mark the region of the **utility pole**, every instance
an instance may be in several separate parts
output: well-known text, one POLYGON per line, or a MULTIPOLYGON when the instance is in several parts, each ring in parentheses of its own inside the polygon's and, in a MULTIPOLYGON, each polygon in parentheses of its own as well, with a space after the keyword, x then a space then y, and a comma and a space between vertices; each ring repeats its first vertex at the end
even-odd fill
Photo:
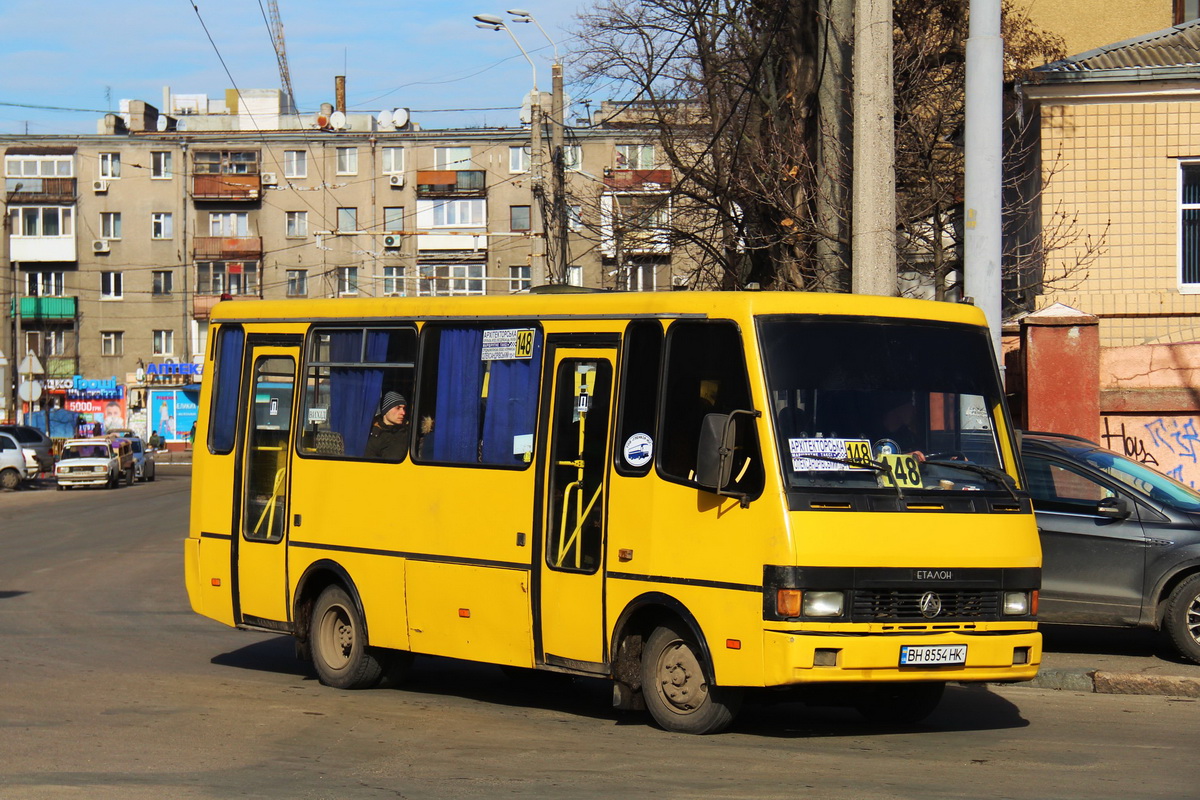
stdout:
POLYGON ((969 35, 966 44, 965 119, 964 238, 964 281, 966 293, 986 316, 998 362, 1002 365, 1001 332, 1002 315, 1000 266, 1002 245, 1001 217, 1003 40, 1000 35, 1001 0, 971 0, 970 4, 969 35))
POLYGON ((556 61, 552 66, 552 115, 551 144, 553 175, 553 219, 555 223, 556 254, 553 261, 556 265, 556 282, 565 283, 569 265, 568 219, 565 187, 564 110, 562 65, 556 61))
POLYGON ((855 28, 853 68, 852 281, 853 293, 892 296, 897 294, 894 128, 893 45, 892 0, 855 0, 855 28))

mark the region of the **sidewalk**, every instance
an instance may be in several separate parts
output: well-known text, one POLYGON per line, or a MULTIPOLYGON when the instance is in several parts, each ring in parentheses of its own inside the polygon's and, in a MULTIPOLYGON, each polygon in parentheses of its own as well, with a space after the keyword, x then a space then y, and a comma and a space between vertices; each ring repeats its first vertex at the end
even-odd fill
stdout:
POLYGON ((192 462, 192 451, 190 450, 176 451, 160 450, 154 451, 154 456, 156 464, 185 464, 190 465, 192 462))
POLYGON ((1043 660, 1037 679, 1018 686, 1111 694, 1163 695, 1200 698, 1200 666, 1179 657, 1165 635, 1154 631, 1042 624, 1041 629, 1044 637, 1043 660))

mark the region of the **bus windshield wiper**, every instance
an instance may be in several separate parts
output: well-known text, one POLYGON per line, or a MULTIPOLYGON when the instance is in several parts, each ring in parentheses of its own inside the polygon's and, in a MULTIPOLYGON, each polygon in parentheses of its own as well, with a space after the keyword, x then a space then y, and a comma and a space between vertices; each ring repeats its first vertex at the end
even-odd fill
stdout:
POLYGON ((904 494, 894 475, 890 464, 872 460, 858 460, 812 454, 801 454, 801 458, 841 464, 874 471, 875 473, 885 475, 892 483, 899 500, 904 501, 904 494))
POLYGON ((1020 499, 1013 488, 1012 483, 1013 479, 1007 473, 997 469, 969 462, 945 460, 926 460, 921 464, 937 466, 957 468, 976 473, 993 479, 1001 484, 1015 501, 1019 503, 1020 499))

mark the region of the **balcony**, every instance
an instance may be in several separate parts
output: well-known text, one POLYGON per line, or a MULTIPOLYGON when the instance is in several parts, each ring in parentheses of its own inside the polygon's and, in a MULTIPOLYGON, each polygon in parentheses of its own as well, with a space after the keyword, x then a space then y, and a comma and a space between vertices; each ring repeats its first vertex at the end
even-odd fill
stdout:
POLYGON ((632 170, 606 169, 604 173, 604 183, 607 188, 621 190, 641 190, 652 191, 670 188, 672 181, 672 174, 670 170, 632 170))
POLYGON ((200 294, 193 294, 193 319, 200 321, 208 320, 211 315, 211 311, 216 304, 223 301, 254 300, 261 299, 258 295, 200 294))
POLYGON ((57 177, 22 177, 20 178, 6 178, 6 195, 8 203, 30 203, 63 205, 76 203, 77 178, 57 177))
POLYGON ((258 201, 261 196, 261 176, 257 173, 252 174, 194 174, 193 179, 193 199, 198 201, 209 200, 232 201, 258 201))
MULTIPOLYGON (((20 298, 20 315, 23 321, 48 320, 71 320, 75 318, 77 309, 77 297, 41 297, 27 296, 20 298)), ((10 317, 14 314, 16 307, 14 302, 10 300, 10 317)))
POLYGON ((417 183, 416 190, 418 198, 441 197, 486 197, 486 173, 481 170, 425 170, 417 172, 417 183))
POLYGON ((205 260, 223 261, 228 260, 245 260, 256 261, 261 259, 263 249, 261 237, 194 237, 194 257, 196 261, 205 260))

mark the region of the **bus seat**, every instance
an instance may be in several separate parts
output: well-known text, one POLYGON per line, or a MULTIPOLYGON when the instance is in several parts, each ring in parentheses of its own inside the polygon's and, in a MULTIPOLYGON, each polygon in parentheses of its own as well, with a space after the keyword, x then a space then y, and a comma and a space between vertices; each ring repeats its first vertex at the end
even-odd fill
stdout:
POLYGON ((334 431, 320 431, 315 434, 314 444, 315 450, 318 454, 325 455, 344 455, 344 443, 342 435, 338 432, 334 431))

